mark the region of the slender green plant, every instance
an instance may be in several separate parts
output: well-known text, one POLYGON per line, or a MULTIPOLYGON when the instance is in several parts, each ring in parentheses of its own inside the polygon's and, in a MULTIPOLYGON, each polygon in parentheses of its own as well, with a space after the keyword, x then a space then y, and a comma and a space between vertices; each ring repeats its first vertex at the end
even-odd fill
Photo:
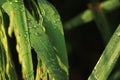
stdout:
MULTIPOLYGON (((85 24, 94 20, 95 18, 93 13, 91 9, 86 9, 86 10, 73 18, 64 23, 64 29, 69 30, 81 25, 85 24)), ((120 7, 119 0, 106 0, 103 2, 99 3, 99 5, 104 13, 107 13, 120 7)))
POLYGON ((8 43, 8 39, 6 34, 7 34, 6 30, 5 26, 6 27, 5 23, 6 25, 6 22, 4 22, 6 18, 5 19, 5 15, 4 17, 3 14, 1 10, 0 11, 0 20, 1 18, 0 23, 0 44, 1 48, 0 52, 1 50, 0 55, 0 62, 1 60, 0 69, 1 67, 0 71, 1 75, 0 73, 1 77, 0 78, 4 80, 9 79, 14 79, 12 80, 16 79, 17 80, 17 76, 16 73, 12 59, 11 54, 8 43))
POLYGON ((82 13, 72 19, 68 21, 64 24, 64 28, 67 30, 74 28, 77 26, 79 26, 89 22, 93 20, 94 20, 97 26, 97 27, 101 34, 104 41, 105 45, 107 44, 107 45, 100 58, 97 63, 88 79, 89 80, 108 80, 106 79, 114 80, 118 80, 119 78, 119 67, 116 72, 117 73, 114 73, 109 79, 109 76, 114 67, 117 63, 116 63, 119 57, 120 53, 120 48, 119 50, 120 44, 120 33, 119 35, 120 31, 120 24, 114 33, 112 37, 111 36, 112 35, 111 30, 111 29, 107 20, 105 16, 105 13, 107 13, 120 7, 120 1, 118 0, 108 0, 100 3, 96 1, 98 0, 90 0, 91 2, 92 3, 88 4, 89 9, 88 9, 82 13), (110 38, 110 37, 112 38, 111 39, 110 38), (109 40, 109 39, 110 39, 110 42, 109 40), (108 40, 109 42, 108 44, 108 40))
MULTIPOLYGON (((16 48, 18 56, 19 62, 21 64, 22 72, 22 79, 27 80, 69 80, 68 61, 66 48, 65 43, 64 34, 59 14, 53 5, 46 0, 1 0, 0 3, 0 80, 19 80, 18 75, 16 72, 16 70, 14 62, 11 56, 15 57, 12 54, 9 43, 10 43, 9 38, 13 38, 13 34, 15 35, 16 43, 16 48), (37 54, 37 60, 36 62, 38 66, 33 69, 34 65, 33 66, 32 50, 36 51, 33 55, 37 54), (27 6, 26 4, 27 1, 27 6)), ((88 5, 89 9, 88 9, 76 17, 71 20, 70 20, 64 24, 64 28, 67 29, 71 29, 75 26, 81 25, 89 22, 93 20, 94 20, 103 38, 105 45, 107 44, 107 45, 100 58, 92 72, 89 77, 88 80, 104 80, 111 79, 109 80, 117 79, 119 78, 120 72, 119 70, 115 72, 115 74, 109 77, 110 74, 119 58, 120 54, 120 24, 114 33, 112 37, 111 38, 112 33, 111 33, 109 24, 105 16, 105 13, 109 12, 116 9, 120 7, 119 0, 113 0, 105 1, 101 3, 97 4, 91 1, 92 2, 88 5)))
MULTIPOLYGON (((10 21, 8 22, 9 26, 6 27, 1 25, 0 27, 0 32, 2 32, 2 30, 1 28, 5 28, 8 32, 6 38, 9 36, 12 37, 12 33, 14 33, 17 42, 16 47, 18 54, 20 63, 22 67, 22 75, 24 80, 35 80, 33 79, 40 80, 68 80, 68 63, 66 49, 65 45, 63 29, 62 30, 62 25, 59 14, 58 13, 54 7, 48 2, 45 0, 38 0, 36 1, 32 0, 28 0, 29 4, 29 9, 26 7, 23 1, 24 0, 2 0, 0 4, 0 9, 3 10, 2 13, 6 13, 8 16, 10 21), (36 75, 34 75, 33 64, 31 52, 31 48, 34 49, 37 55, 37 62, 36 75)), ((6 42, 1 42, 1 50, 0 54, 3 55, 3 57, 0 58, 3 63, 5 61, 4 57, 3 52, 5 48, 6 50, 6 42), (2 45, 3 43, 3 47, 2 45)), ((1 79, 7 77, 4 75, 2 75, 6 69, 0 69, 1 71, 0 72, 1 79)), ((17 80, 17 77, 14 78, 8 77, 8 79, 17 80)), ((7 74, 7 76, 13 76, 13 74, 7 74)), ((0 15, 0 17, 1 21, 4 21, 1 19, 2 17, 2 15, 0 15)), ((3 39, 2 35, 1 37, 0 35, 0 39, 3 39)), ((11 66, 7 66, 7 68, 11 68, 11 66)), ((8 57, 5 59, 9 59, 8 57)))
POLYGON ((88 6, 91 10, 93 15, 94 15, 94 20, 97 26, 97 27, 101 34, 103 38, 104 42, 105 46, 106 45, 110 38, 112 34, 110 28, 109 24, 106 18, 101 6, 99 2, 96 1, 98 0, 89 0, 92 2, 88 4, 90 5, 88 6))
POLYGON ((120 48, 119 50, 120 44, 120 24, 117 29, 114 33, 108 44, 102 54, 102 55, 99 60, 97 64, 91 74, 89 78, 87 79, 90 80, 107 80, 107 79, 116 63, 117 59, 118 60, 120 53, 120 48))

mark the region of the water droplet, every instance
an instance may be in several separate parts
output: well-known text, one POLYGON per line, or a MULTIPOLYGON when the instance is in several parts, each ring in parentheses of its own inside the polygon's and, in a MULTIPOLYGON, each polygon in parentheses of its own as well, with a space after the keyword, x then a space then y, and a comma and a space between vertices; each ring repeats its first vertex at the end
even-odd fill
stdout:
POLYGON ((38 26, 35 25, 32 27, 36 28, 38 26))
POLYGON ((52 58, 51 61, 54 62, 56 60, 52 58))
POLYGON ((116 33, 119 38, 120 36, 120 32, 118 33, 116 33))
POLYGON ((23 48, 19 47, 20 50, 23 50, 21 49, 23 48))
POLYGON ((46 31, 45 27, 42 27, 42 29, 45 33, 46 31))
POLYGON ((98 79, 96 75, 94 76, 95 80, 97 80, 98 79))
POLYGON ((8 2, 11 4, 12 4, 12 2, 8 2))
POLYGON ((35 21, 36 24, 39 22, 35 21))
POLYGON ((36 36, 40 35, 40 33, 35 33, 36 36))
POLYGON ((44 17, 45 16, 45 12, 44 9, 41 8, 41 13, 44 17))
POLYGON ((63 71, 59 68, 56 69, 60 72, 61 72, 63 71))
POLYGON ((28 41, 27 38, 25 42, 27 45, 28 41))
POLYGON ((28 25, 32 24, 31 23, 31 19, 29 17, 27 20, 28 25))
POLYGON ((25 39, 27 36, 28 35, 24 35, 25 39))
POLYGON ((23 12, 24 10, 24 8, 22 8, 19 10, 23 12))
POLYGON ((31 19, 29 18, 27 18, 27 21, 31 21, 31 19))
POLYGON ((38 35, 38 33, 35 33, 35 35, 38 35))
POLYGON ((55 69, 55 66, 51 64, 51 68, 55 69))
POLYGON ((27 28, 31 29, 33 27, 30 26, 27 28))
POLYGON ((18 34, 19 37, 21 37, 21 34, 18 34))
POLYGON ((29 34, 27 30, 26 33, 27 36, 29 34))
POLYGON ((15 8, 13 8, 17 11, 19 9, 15 8))
POLYGON ((56 23, 55 19, 53 22, 54 23, 56 23))
POLYGON ((18 46, 19 50, 22 50, 22 48, 19 43, 18 46))
POLYGON ((18 0, 15 0, 15 2, 18 2, 18 0))

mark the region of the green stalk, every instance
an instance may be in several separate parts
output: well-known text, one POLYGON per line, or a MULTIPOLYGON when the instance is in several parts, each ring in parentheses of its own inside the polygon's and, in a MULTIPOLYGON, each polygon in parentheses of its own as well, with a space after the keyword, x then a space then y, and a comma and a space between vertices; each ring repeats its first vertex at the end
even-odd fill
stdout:
POLYGON ((63 29, 59 14, 53 5, 48 2, 46 1, 48 0, 38 0, 38 4, 41 12, 41 14, 43 18, 43 25, 45 29, 44 29, 48 36, 55 51, 57 56, 57 58, 62 69, 63 68, 65 70, 67 75, 68 75, 68 61, 66 47, 65 42, 63 29))
POLYGON ((92 12, 94 16, 94 20, 97 26, 97 27, 101 34, 103 38, 105 46, 107 44, 112 34, 110 30, 110 27, 107 21, 103 11, 101 8, 100 3, 95 2, 97 1, 94 2, 93 0, 91 4, 90 4, 92 12))
MULTIPOLYGON (((13 61, 12 63, 11 53, 9 49, 8 42, 7 33, 5 28, 6 28, 5 24, 8 24, 4 22, 4 18, 6 17, 3 17, 3 15, 0 15, 2 19, 2 23, 0 25, 0 33, 1 31, 0 35, 0 39, 3 45, 5 51, 5 55, 2 53, 4 56, 3 57, 4 60, 6 60, 6 64, 3 64, 5 68, 8 79, 15 80, 17 80, 17 75, 15 71, 13 61), (4 57, 5 56, 5 59, 4 57)), ((2 12, 0 13, 1 14, 2 14, 2 12)), ((4 63, 4 62, 3 61, 3 63, 4 63)), ((3 70, 4 70, 4 69, 3 68, 3 70)))
MULTIPOLYGON (((6 73, 5 69, 6 65, 5 53, 1 40, 0 41, 0 80, 6 80, 6 79, 5 75, 6 73)), ((0 37, 1 39, 1 35, 0 33, 0 37)))
POLYGON ((44 26, 42 24, 42 18, 41 16, 39 21, 41 22, 37 23, 36 21, 28 11, 27 16, 29 20, 28 22, 29 30, 31 45, 34 49, 36 52, 39 59, 41 59, 42 63, 44 63, 47 69, 47 73, 51 75, 52 75, 52 77, 56 80, 67 80, 68 77, 67 77, 66 73, 61 67, 59 64, 58 60, 57 59, 56 53, 55 53, 50 41, 49 40, 48 36, 45 32, 43 28, 44 26))
MULTIPOLYGON (((45 65, 44 66, 44 61, 43 63, 39 56, 37 56, 38 63, 37 64, 36 75, 35 79, 37 80, 41 79, 45 80, 49 80, 46 78, 48 78, 47 73, 48 75, 47 70, 47 69, 45 65)), ((35 22, 39 22, 39 20, 41 13, 40 15, 40 11, 38 7, 38 6, 34 0, 31 0, 31 3, 29 3, 30 9, 32 10, 30 10, 32 15, 31 18, 33 15, 34 20, 31 20, 34 21, 35 19, 35 22)), ((30 13, 28 18, 29 19, 30 19, 30 13)), ((29 21, 28 19, 28 24, 29 22, 29 21)), ((29 26, 31 25, 27 25, 29 26)), ((28 11, 28 13, 29 13, 29 12, 28 11)), ((30 21, 30 22, 31 22, 32 21, 30 21)))
POLYGON ((36 75, 35 80, 43 79, 42 78, 42 73, 43 75, 42 68, 42 64, 41 60, 37 57, 38 62, 36 71, 36 75), (41 63, 40 64, 40 62, 41 62, 41 63))
MULTIPOLYGON (((38 62, 37 67, 36 71, 37 70, 36 76, 36 80, 42 79, 45 80, 49 80, 49 78, 46 66, 45 65, 40 59, 38 56, 38 62)), ((50 80, 51 80, 51 79, 50 78, 50 80)))
POLYGON ((59 18, 59 14, 56 12, 55 12, 53 8, 51 8, 52 6, 45 1, 40 0, 39 2, 38 0, 38 5, 33 1, 33 5, 35 6, 36 12, 34 10, 32 14, 34 16, 31 16, 28 11, 28 22, 30 37, 31 45, 35 50, 37 54, 38 60, 37 70, 37 74, 36 79, 40 78, 49 80, 50 77, 50 79, 54 78, 56 80, 67 80, 68 76, 67 77, 68 73, 66 65, 67 67, 68 65, 66 51, 64 39, 62 27, 59 18), (58 23, 56 24, 52 22, 56 21, 57 19, 58 23), (56 52, 57 48, 60 52, 58 53, 56 52), (32 17, 37 15, 39 16, 34 18, 32 17), (51 16, 55 18, 47 18, 51 16), (46 15, 44 15, 43 16, 44 10, 46 15), (50 15, 54 13, 57 15, 50 15), (40 73, 42 70, 43 72, 40 75, 40 73), (39 40, 39 46, 37 43, 39 40), (57 47, 55 51, 55 49, 56 45, 57 47), (44 20, 46 20, 45 22, 44 24, 44 20), (59 26, 56 26, 57 24, 59 26), (61 61, 62 59, 63 63, 61 61), (44 75, 46 76, 41 76, 44 75), (39 5, 39 7, 37 6, 39 5), (34 15, 35 13, 36 15, 34 15), (50 25, 49 23, 50 21, 50 25), (39 39, 38 37, 39 35, 39 39), (58 38, 59 36, 59 40, 58 38), (44 53, 43 51, 44 49, 44 53), (47 70, 47 74, 46 72, 47 70), (56 27, 56 30, 55 28, 56 27), (40 76, 42 77, 39 77, 40 76))
POLYGON ((119 80, 120 78, 120 69, 116 70, 110 77, 109 80, 119 80))
POLYGON ((6 65, 5 52, 1 39, 2 39, 2 30, 1 32, 2 22, 2 20, 3 22, 2 17, 3 19, 1 9, 0 10, 0 80, 6 80, 5 73, 6 73, 5 69, 6 65))
MULTIPOLYGON (((88 9, 86 10, 73 18, 65 23, 64 24, 64 28, 67 30, 71 29, 84 24, 89 22, 93 20, 94 20, 94 15, 90 9, 88 9)), ((107 13, 116 9, 120 7, 119 0, 109 0, 105 1, 100 4, 101 8, 105 14, 106 13, 107 13)))
POLYGON ((102 55, 99 60, 91 74, 88 79, 89 80, 107 80, 108 77, 112 70, 115 65, 116 61, 117 61, 120 54, 120 24, 114 33, 111 39, 103 52, 102 55))
POLYGON ((23 0, 11 0, 13 1, 9 1, 3 4, 2 8, 3 6, 3 8, 9 16, 10 20, 9 33, 10 37, 13 31, 14 31, 17 42, 17 43, 16 47, 19 55, 19 60, 22 65, 22 70, 23 78, 26 80, 34 80, 33 67, 31 54, 31 50, 29 38, 27 23, 26 18, 25 8, 23 2, 23 0))

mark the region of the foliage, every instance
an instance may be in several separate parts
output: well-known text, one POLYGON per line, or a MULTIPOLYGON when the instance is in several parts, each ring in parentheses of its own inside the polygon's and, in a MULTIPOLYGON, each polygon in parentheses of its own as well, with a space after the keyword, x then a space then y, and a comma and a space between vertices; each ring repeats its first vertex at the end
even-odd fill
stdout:
POLYGON ((63 31, 62 26, 59 15, 55 8, 48 2, 45 0, 38 0, 35 2, 34 0, 28 1, 29 6, 29 10, 27 7, 25 7, 23 0, 16 0, 8 1, 10 0, 6 1, 1 1, 0 7, 1 11, 0 18, 1 21, 0 26, 0 43, 1 49, 0 53, 1 57, 0 59, 1 63, 0 68, 0 79, 5 80, 7 79, 16 80, 18 79, 16 73, 12 59, 10 55, 12 55, 12 53, 10 53, 9 44, 8 46, 9 41, 9 37, 13 38, 12 37, 12 33, 16 34, 15 35, 16 41, 16 48, 18 53, 19 59, 19 61, 22 67, 22 73, 23 79, 28 80, 35 80, 33 79, 40 80, 40 79, 47 80, 67 80, 68 78, 68 64, 66 50, 65 46, 64 35, 63 31), (33 70, 33 62, 32 58, 31 49, 34 49, 37 55, 37 66, 36 70, 38 71, 33 70), (9 20, 7 23, 6 19, 8 19, 4 14, 6 14, 9 18, 9 20), (34 72, 36 72, 36 75, 34 75, 34 72))
MULTIPOLYGON (((59 13, 56 9, 51 3, 46 0, 1 0, 0 3, 0 80, 19 80, 19 75, 16 69, 16 65, 14 60, 13 57, 17 57, 13 54, 13 51, 17 51, 18 58, 22 71, 21 75, 22 73, 22 79, 27 80, 68 80, 71 75, 68 74, 70 74, 68 70, 69 65, 68 64, 68 56, 67 54, 65 42, 63 28, 59 13), (11 41, 15 43, 16 49, 11 49, 11 41), (10 39, 15 38, 15 41, 10 39)), ((89 75, 88 80, 119 80, 120 72, 119 65, 120 45, 120 24, 118 27, 113 25, 112 26, 118 28, 113 32, 115 33, 112 32, 112 28, 109 21, 106 16, 107 13, 110 13, 118 8, 120 8, 120 0, 110 0, 98 2, 98 0, 89 0, 88 7, 85 11, 79 14, 73 18, 67 21, 63 24, 64 26, 64 30, 69 31, 77 27, 92 21, 94 21, 99 32, 102 37, 105 48, 96 65, 92 71, 93 72, 89 75)), ((70 59, 69 62, 70 64, 70 59)))
MULTIPOLYGON (((81 25, 85 24, 91 21, 95 21, 96 26, 98 29, 104 41, 104 45, 107 45, 100 58, 97 63, 88 79, 89 80, 105 80, 109 79, 109 75, 110 75, 114 67, 115 66, 120 54, 120 48, 119 50, 120 45, 119 44, 119 40, 120 26, 118 26, 118 27, 114 33, 113 35, 112 32, 112 28, 108 21, 106 17, 106 14, 104 13, 110 13, 111 11, 116 9, 120 7, 120 1, 118 0, 110 0, 104 1, 100 3, 100 2, 97 1, 99 0, 90 0, 91 3, 88 4, 88 9, 83 12, 80 14, 71 19, 64 24, 64 28, 67 30, 69 30, 81 25), (111 36, 111 40, 110 38, 111 36)), ((116 74, 115 72, 110 79, 114 80, 118 80, 120 78, 116 75, 119 75, 119 71, 117 72, 116 70, 116 74)), ((118 70, 119 70, 119 68, 115 69, 118 70)), ((116 27, 115 25, 114 27, 116 27)))

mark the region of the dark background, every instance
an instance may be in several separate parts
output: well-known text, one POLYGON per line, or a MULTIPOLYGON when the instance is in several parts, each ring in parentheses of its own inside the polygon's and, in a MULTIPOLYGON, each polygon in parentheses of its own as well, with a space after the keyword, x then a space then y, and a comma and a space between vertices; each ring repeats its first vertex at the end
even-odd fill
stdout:
MULTIPOLYGON (((105 46, 107 46, 103 44, 103 40, 99 31, 96 26, 95 22, 93 21, 90 22, 80 26, 75 26, 77 27, 70 30, 65 30, 64 28, 66 43, 68 52, 69 60, 69 64, 70 80, 87 80, 87 79, 92 71, 92 70, 97 62, 104 49, 105 46)), ((88 9, 87 4, 91 2, 88 0, 49 0, 57 9, 61 17, 63 24, 70 19, 76 16, 87 9, 88 9)), ((114 31, 120 22, 120 18, 119 20, 120 14, 120 9, 117 9, 109 13, 106 13, 105 15, 108 21, 111 26, 111 29, 113 33, 114 31)), ((102 2, 104 0, 99 0, 100 3, 100 1, 102 2)), ((65 27, 64 25, 63 27, 65 27)))

